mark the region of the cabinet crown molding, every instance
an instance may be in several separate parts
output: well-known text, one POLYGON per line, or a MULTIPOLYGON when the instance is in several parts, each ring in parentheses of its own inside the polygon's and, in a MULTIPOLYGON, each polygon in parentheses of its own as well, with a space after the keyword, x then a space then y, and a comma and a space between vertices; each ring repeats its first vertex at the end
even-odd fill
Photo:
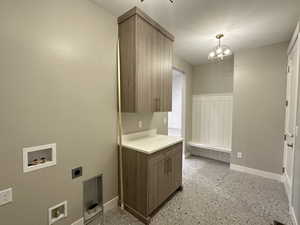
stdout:
POLYGON ((118 24, 122 23, 131 17, 136 15, 140 17, 144 20, 150 24, 165 36, 172 41, 175 41, 175 37, 158 23, 145 13, 140 9, 138 7, 134 7, 119 17, 118 18, 118 24))

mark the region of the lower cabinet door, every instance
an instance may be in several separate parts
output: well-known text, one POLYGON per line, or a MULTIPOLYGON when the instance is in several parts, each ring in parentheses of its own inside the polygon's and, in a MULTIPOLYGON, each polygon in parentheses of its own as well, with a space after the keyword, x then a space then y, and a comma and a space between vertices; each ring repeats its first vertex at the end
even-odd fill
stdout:
POLYGON ((152 213, 161 203, 162 194, 163 194, 161 190, 162 188, 162 184, 163 176, 165 172, 165 164, 164 166, 165 161, 163 155, 151 160, 149 160, 148 169, 148 215, 152 213))
POLYGON ((170 180, 171 182, 169 175, 169 168, 170 162, 168 157, 166 156, 165 155, 163 162, 163 170, 160 171, 159 178, 159 187, 158 191, 159 197, 159 204, 163 203, 169 196, 170 194, 170 180))
MULTIPOLYGON (((174 150, 172 155, 171 156, 171 170, 170 174, 171 178, 171 192, 172 192, 179 188, 182 184, 182 148, 178 148, 174 150)), ((176 147, 178 147, 177 145, 176 147)))
POLYGON ((149 159, 148 164, 148 209, 147 211, 149 215, 169 197, 178 187, 182 185, 182 145, 178 145, 170 147, 167 152, 161 154, 149 159))

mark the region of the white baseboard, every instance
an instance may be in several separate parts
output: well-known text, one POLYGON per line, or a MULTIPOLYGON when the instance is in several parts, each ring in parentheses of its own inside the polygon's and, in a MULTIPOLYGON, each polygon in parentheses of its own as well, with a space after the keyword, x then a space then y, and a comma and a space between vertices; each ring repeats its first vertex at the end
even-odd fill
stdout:
POLYGON ((191 153, 190 152, 186 152, 184 156, 185 159, 190 157, 191 155, 191 153))
MULTIPOLYGON (((118 207, 118 196, 114 198, 104 204, 104 213, 110 210, 118 207)), ((71 224, 72 225, 84 225, 84 220, 85 219, 81 218, 80 219, 71 224)))
POLYGON ((84 225, 84 220, 85 219, 81 218, 80 219, 70 225, 84 225))
POLYGON ((283 182, 283 180, 282 175, 265 171, 261 170, 259 170, 242 166, 235 164, 230 164, 230 169, 237 171, 246 173, 259 176, 266 178, 267 178, 279 181, 279 182, 283 182))
POLYGON ((118 196, 114 198, 104 204, 104 212, 106 212, 110 210, 118 207, 118 198, 119 200, 118 196))
POLYGON ((298 225, 298 223, 296 215, 293 207, 291 205, 290 207, 290 212, 292 219, 292 221, 294 225, 298 225))
POLYGON ((291 182, 287 174, 288 173, 284 173, 282 176, 283 178, 283 182, 284 186, 288 199, 289 203, 291 203, 292 199, 291 200, 292 196, 292 189, 291 182))

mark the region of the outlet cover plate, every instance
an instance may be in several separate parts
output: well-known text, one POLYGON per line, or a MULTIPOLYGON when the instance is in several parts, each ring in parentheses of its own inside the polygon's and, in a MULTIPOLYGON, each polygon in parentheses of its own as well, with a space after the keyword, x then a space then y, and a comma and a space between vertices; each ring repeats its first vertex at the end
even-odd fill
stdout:
POLYGON ((243 157, 243 156, 242 152, 238 152, 237 154, 237 158, 239 158, 239 159, 243 157))
POLYGON ((57 205, 50 208, 49 208, 48 212, 49 216, 49 225, 51 225, 64 218, 67 217, 68 214, 67 201, 65 201, 57 205), (56 210, 59 210, 59 215, 55 216, 54 217, 54 213, 52 213, 56 210))
POLYGON ((8 189, 1 191, 0 192, 0 206, 7 204, 11 202, 12 202, 12 188, 8 188, 8 189))

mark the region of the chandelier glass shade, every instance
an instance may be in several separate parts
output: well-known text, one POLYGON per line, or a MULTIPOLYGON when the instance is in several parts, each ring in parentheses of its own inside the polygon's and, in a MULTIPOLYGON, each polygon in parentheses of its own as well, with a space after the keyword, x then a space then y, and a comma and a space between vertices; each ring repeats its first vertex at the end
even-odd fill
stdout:
POLYGON ((225 57, 228 56, 232 55, 233 53, 230 47, 229 47, 225 45, 221 45, 221 39, 225 36, 222 34, 220 34, 215 37, 217 38, 219 42, 217 46, 213 49, 212 49, 208 55, 208 60, 212 61, 216 61, 218 62, 224 60, 225 57))

